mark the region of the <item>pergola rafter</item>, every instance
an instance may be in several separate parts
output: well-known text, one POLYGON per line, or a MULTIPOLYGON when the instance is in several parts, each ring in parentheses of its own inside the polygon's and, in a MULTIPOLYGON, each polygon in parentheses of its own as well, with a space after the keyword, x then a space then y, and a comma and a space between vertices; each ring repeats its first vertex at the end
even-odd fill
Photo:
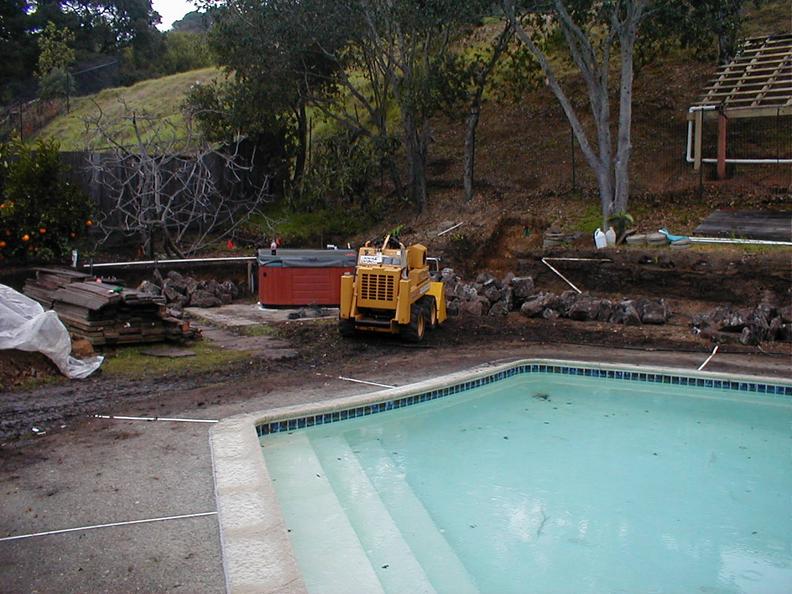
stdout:
POLYGON ((719 130, 718 155, 717 161, 719 177, 725 176, 727 125, 729 119, 745 118, 775 117, 792 115, 792 32, 768 36, 745 39, 740 51, 731 62, 718 68, 713 78, 704 89, 701 98, 690 106, 688 117, 690 125, 689 143, 693 142, 694 152, 692 159, 695 169, 699 169, 702 161, 701 146, 704 120, 718 118, 719 130))

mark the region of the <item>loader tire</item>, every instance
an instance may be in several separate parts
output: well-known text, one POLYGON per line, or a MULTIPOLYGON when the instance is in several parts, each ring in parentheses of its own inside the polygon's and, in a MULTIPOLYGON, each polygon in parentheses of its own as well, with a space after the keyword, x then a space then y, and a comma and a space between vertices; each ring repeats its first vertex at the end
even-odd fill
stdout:
POLYGON ((354 320, 350 319, 339 319, 338 326, 339 333, 343 337, 352 337, 355 333, 355 325, 354 320))
POLYGON ((424 314, 424 307, 416 301, 411 307, 411 320, 409 324, 402 326, 401 334, 404 339, 411 342, 419 342, 423 340, 426 329, 426 322, 424 314))
POLYGON ((424 314, 427 330, 433 330, 437 328, 439 324, 438 320, 437 307, 436 301, 434 297, 422 297, 421 302, 424 308, 424 314))

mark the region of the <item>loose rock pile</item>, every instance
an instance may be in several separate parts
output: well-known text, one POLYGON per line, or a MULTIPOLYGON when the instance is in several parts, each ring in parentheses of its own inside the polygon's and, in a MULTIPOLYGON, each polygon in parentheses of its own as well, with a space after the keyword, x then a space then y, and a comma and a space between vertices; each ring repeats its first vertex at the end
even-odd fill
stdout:
POLYGON ((452 315, 463 313, 474 315, 506 315, 511 311, 519 311, 527 317, 542 317, 546 319, 565 318, 581 321, 597 321, 629 325, 666 323, 672 313, 663 300, 640 299, 615 301, 593 297, 587 293, 579 294, 574 291, 567 291, 559 295, 541 291, 537 292, 532 277, 517 277, 511 273, 501 280, 488 273, 479 274, 474 283, 465 283, 450 269, 443 269, 442 279, 445 283, 445 291, 448 313, 452 315))
POLYGON ((164 296, 171 314, 177 314, 185 307, 217 307, 221 305, 231 303, 239 294, 239 289, 231 280, 220 283, 214 280, 200 281, 192 277, 183 275, 176 271, 169 271, 164 278, 156 270, 155 275, 156 282, 144 281, 137 289, 141 291, 164 296))
POLYGON ((645 298, 614 300, 594 297, 586 293, 579 294, 574 291, 567 291, 558 295, 547 292, 542 292, 531 297, 522 304, 520 311, 528 317, 542 317, 546 319, 566 318, 578 321, 595 321, 627 325, 625 326, 647 324, 657 325, 666 324, 672 313, 664 300, 654 300, 645 298))
POLYGON ((717 308, 713 311, 695 316, 692 321, 691 325, 695 334, 714 339, 727 341, 738 338, 739 342, 746 345, 756 345, 764 341, 792 341, 792 305, 780 308, 767 303, 763 303, 754 308, 734 308, 729 305, 717 308))

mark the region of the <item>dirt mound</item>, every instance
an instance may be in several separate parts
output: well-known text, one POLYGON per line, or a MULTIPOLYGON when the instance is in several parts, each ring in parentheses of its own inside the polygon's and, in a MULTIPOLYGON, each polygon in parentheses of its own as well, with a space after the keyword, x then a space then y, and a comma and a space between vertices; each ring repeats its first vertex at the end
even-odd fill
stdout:
POLYGON ((0 390, 6 390, 19 385, 30 379, 41 379, 59 375, 58 369, 50 360, 40 353, 32 353, 12 349, 0 351, 0 390))

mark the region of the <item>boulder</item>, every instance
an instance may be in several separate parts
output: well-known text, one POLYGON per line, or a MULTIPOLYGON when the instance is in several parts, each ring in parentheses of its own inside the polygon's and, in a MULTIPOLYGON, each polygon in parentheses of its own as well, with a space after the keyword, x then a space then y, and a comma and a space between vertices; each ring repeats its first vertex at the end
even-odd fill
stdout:
POLYGON ((603 299, 599 301, 599 308, 598 308, 596 320, 602 322, 608 322, 611 318, 613 314, 614 308, 613 302, 607 299, 603 299))
POLYGON ((542 314, 541 314, 544 319, 552 320, 557 319, 560 317, 559 313, 555 310, 551 308, 547 308, 543 310, 542 314))
POLYGON ((665 324, 670 316, 668 308, 664 301, 642 300, 638 308, 642 324, 649 324, 658 325, 665 324))
POLYGON ((554 296, 550 293, 545 293, 543 292, 530 297, 521 305, 520 310, 522 314, 528 317, 538 317, 547 306, 554 300, 554 296))
POLYGON ((495 282, 495 277, 489 273, 485 272, 482 272, 477 275, 475 282, 482 285, 486 284, 488 282, 495 282))
POLYGON ((771 304, 767 302, 762 302, 756 307, 754 311, 754 315, 759 315, 763 317, 768 321, 777 315, 777 308, 771 304))
POLYGON ((513 311, 514 307, 513 289, 509 286, 505 286, 501 291, 502 292, 502 296, 501 300, 504 301, 508 311, 513 311))
POLYGON ((446 306, 446 311, 447 315, 452 316, 459 315, 460 311, 460 302, 457 300, 453 300, 451 301, 447 301, 446 306))
POLYGON ((481 297, 476 297, 478 298, 468 301, 464 301, 460 302, 460 313, 464 313, 469 315, 480 316, 489 311, 490 307, 488 301, 481 297))
POLYGON ((206 281, 203 288, 208 292, 213 294, 219 298, 221 290, 220 285, 216 280, 212 279, 206 281))
POLYGON ((741 344, 746 345, 750 345, 754 346, 759 344, 763 338, 760 334, 757 328, 752 326, 745 326, 742 331, 739 340, 741 344))
POLYGON ((164 296, 169 304, 175 304, 182 308, 189 301, 188 297, 175 289, 175 288, 170 286, 169 281, 166 281, 166 285, 163 291, 164 296))
POLYGON ((489 316, 503 316, 508 315, 509 311, 509 304, 504 300, 500 300, 492 305, 488 313, 489 316))
POLYGON ((194 307, 199 307, 203 308, 216 307, 222 304, 221 300, 213 294, 203 289, 197 289, 190 295, 189 306, 194 307))
POLYGON ((501 290, 497 287, 493 281, 488 285, 485 284, 483 295, 492 303, 496 303, 502 298, 502 294, 501 290))
POLYGON ((553 308, 558 310, 562 317, 569 317, 569 312, 572 307, 583 295, 579 295, 575 290, 566 290, 553 302, 553 308))
POLYGON ((147 294, 156 295, 160 295, 162 291, 161 287, 150 281, 145 280, 137 287, 137 291, 147 294))
POLYGON ((512 272, 508 272, 501 281, 501 285, 502 287, 506 287, 510 285, 515 277, 515 274, 512 272))
POLYGON ((569 308, 567 315, 569 318, 577 321, 585 321, 596 320, 599 312, 600 301, 586 296, 580 296, 569 308))
POLYGON ((186 294, 191 297, 196 291, 200 290, 204 290, 206 283, 203 281, 198 281, 191 277, 187 277, 185 285, 186 285, 186 294))
POLYGON ((168 278, 166 278, 162 286, 163 293, 167 288, 169 288, 176 291, 181 294, 186 296, 188 294, 187 289, 187 280, 181 275, 177 272, 178 277, 173 278, 169 275, 172 273, 168 273, 168 278))
POLYGON ((462 285, 462 299, 465 301, 470 301, 477 300, 479 296, 479 292, 475 287, 468 285, 462 285))
POLYGON ((781 319, 784 324, 788 324, 792 323, 792 305, 784 307, 778 309, 778 313, 781 319))
POLYGON ((772 341, 779 340, 779 336, 781 335, 783 324, 780 317, 773 317, 768 326, 767 335, 766 339, 772 341))
POLYGON ((613 317, 611 319, 611 323, 618 323, 626 325, 641 325, 641 320, 640 315, 635 305, 635 302, 631 300, 626 300, 619 303, 614 309, 613 317))
POLYGON ((228 280, 220 284, 223 290, 231 295, 234 300, 239 296, 239 289, 233 281, 228 280))
POLYGON ((511 285, 515 302, 520 304, 526 300, 530 296, 534 293, 534 283, 532 277, 528 276, 529 277, 516 277, 511 280, 511 285))
POLYGON ((457 280, 457 277, 453 269, 447 267, 442 269, 441 274, 441 280, 445 283, 451 283, 456 284, 457 280))

